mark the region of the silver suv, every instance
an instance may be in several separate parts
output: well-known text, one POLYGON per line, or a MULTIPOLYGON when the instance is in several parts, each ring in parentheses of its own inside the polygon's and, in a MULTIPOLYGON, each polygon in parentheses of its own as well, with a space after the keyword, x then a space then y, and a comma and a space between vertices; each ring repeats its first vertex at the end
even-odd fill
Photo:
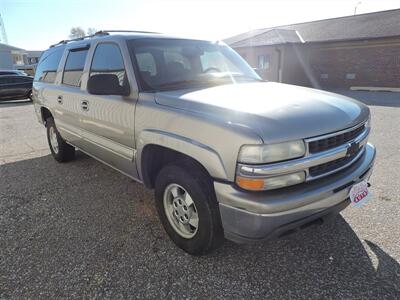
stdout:
POLYGON ((34 107, 39 120, 46 126, 49 145, 53 156, 59 162, 70 161, 78 149, 150 188, 155 190, 155 202, 160 219, 168 235, 182 249, 192 254, 204 254, 219 246, 225 238, 238 242, 256 241, 282 236, 321 221, 339 212, 352 202, 356 204, 369 194, 367 188, 375 157, 375 148, 367 142, 370 129, 370 113, 368 107, 352 99, 322 91, 284 84, 263 81, 241 57, 224 43, 171 37, 154 33, 101 31, 92 36, 53 45, 41 57, 34 80, 33 93, 34 107))

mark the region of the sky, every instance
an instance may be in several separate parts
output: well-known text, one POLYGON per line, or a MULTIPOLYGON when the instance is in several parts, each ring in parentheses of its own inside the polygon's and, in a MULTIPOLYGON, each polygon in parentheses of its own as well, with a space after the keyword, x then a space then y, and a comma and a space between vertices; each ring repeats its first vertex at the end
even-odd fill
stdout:
POLYGON ((350 15, 354 15, 354 9, 357 5, 357 14, 390 9, 400 8, 400 0, 282 0, 278 1, 268 0, 174 0, 168 1, 156 0, 0 0, 0 13, 2 17, 7 35, 9 44, 18 47, 28 50, 44 50, 50 45, 68 37, 71 27, 80 26, 86 29, 90 27, 97 29, 117 29, 153 31, 182 36, 202 38, 213 40, 222 39, 254 29, 350 15))

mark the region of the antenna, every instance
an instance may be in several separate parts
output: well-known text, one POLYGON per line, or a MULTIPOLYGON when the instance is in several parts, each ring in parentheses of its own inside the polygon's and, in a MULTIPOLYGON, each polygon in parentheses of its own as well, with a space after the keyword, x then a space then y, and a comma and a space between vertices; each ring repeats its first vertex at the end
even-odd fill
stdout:
POLYGON ((6 33, 4 24, 0 13, 0 42, 6 44, 8 44, 8 41, 6 33))

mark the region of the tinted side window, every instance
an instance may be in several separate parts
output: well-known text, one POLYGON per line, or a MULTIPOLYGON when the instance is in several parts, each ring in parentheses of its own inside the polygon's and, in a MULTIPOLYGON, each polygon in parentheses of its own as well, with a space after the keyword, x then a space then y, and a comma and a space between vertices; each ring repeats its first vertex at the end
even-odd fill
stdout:
POLYGON ((99 44, 96 48, 93 58, 91 67, 90 76, 98 74, 113 74, 117 76, 119 80, 120 85, 123 86, 125 81, 125 70, 122 56, 119 47, 115 44, 105 43, 103 44, 99 44))
POLYGON ((73 50, 69 52, 66 62, 64 70, 62 83, 65 84, 79 87, 81 83, 81 78, 83 71, 88 51, 88 49, 81 49, 79 50, 73 50))
POLYGON ((57 49, 49 53, 44 53, 39 63, 36 71, 34 80, 36 81, 40 81, 50 83, 54 83, 56 75, 56 72, 62 56, 64 48, 60 48, 62 49, 57 49))

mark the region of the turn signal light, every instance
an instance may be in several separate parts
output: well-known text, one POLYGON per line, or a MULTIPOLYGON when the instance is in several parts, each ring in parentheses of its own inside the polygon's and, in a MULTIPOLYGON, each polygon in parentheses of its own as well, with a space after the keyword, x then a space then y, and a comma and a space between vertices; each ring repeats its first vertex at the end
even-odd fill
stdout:
POLYGON ((243 177, 239 176, 236 177, 236 182, 238 186, 244 189, 248 190, 259 191, 264 189, 264 179, 250 178, 243 177))

